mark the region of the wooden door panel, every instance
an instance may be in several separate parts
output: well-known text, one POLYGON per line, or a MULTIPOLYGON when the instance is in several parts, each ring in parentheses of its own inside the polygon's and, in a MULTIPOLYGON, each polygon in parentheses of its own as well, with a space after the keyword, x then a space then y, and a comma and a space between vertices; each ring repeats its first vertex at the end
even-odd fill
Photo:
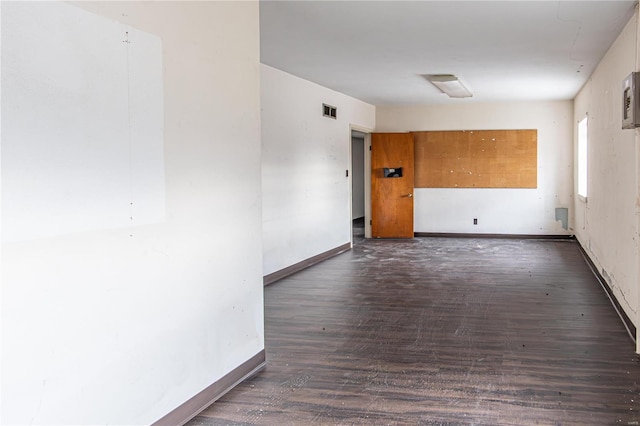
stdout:
POLYGON ((414 149, 413 136, 408 133, 374 133, 371 140, 372 146, 371 160, 372 164, 372 178, 371 182, 372 198, 372 237, 377 238, 413 238, 414 234, 413 211, 414 169, 414 149), (390 169, 402 168, 402 177, 385 177, 385 168, 390 169))

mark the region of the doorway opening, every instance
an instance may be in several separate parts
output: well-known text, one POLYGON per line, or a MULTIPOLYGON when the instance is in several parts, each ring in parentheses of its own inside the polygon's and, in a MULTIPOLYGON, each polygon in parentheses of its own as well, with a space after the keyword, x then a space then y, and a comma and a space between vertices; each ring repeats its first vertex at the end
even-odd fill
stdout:
POLYGON ((351 192, 352 196, 351 205, 352 235, 352 240, 354 244, 365 238, 365 218, 366 214, 365 201, 365 144, 365 139, 368 134, 355 130, 351 130, 351 192))

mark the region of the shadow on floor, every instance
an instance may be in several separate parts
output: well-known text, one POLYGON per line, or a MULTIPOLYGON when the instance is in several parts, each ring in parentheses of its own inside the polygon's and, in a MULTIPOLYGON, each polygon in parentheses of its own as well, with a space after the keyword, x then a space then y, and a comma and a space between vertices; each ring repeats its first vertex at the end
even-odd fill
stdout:
POLYGON ((363 240, 364 240, 365 234, 365 221, 364 217, 360 217, 362 218, 353 219, 352 230, 353 234, 353 238, 354 244, 363 240))

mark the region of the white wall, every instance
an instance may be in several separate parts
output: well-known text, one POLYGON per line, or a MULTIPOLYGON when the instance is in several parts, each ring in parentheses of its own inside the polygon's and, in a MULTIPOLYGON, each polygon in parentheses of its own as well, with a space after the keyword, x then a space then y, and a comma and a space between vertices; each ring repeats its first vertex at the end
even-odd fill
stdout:
POLYGON ((351 172, 352 188, 352 219, 361 218, 365 216, 365 190, 364 186, 365 182, 364 175, 365 171, 364 150, 365 142, 363 138, 353 136, 352 139, 352 168, 351 172))
POLYGON ((350 161, 351 123, 363 129, 373 129, 375 121, 375 108, 371 105, 265 65, 261 65, 262 146, 263 208, 263 250, 265 275, 272 273, 349 242, 351 238, 350 193, 350 180, 344 172, 351 167, 350 161), (322 117, 322 103, 337 107, 338 120, 322 117))
POLYGON ((377 107, 376 132, 440 130, 538 129, 538 189, 435 189, 419 188, 415 190, 414 227, 415 232, 525 234, 569 234, 573 231, 563 229, 561 223, 555 220, 555 208, 572 208, 573 177, 572 172, 572 101, 480 104, 463 102, 458 105, 387 107, 377 107), (473 218, 478 218, 478 225, 473 225, 473 218))
MULTIPOLYGON (((24 86, 10 87, 11 98, 2 97, 2 196, 22 190, 15 171, 36 161, 46 167, 49 180, 59 181, 72 171, 77 179, 95 183, 99 170, 80 167, 87 156, 102 156, 106 141, 79 148, 60 133, 38 128, 42 122, 54 122, 76 103, 89 110, 114 107, 97 102, 87 85, 97 71, 81 48, 84 41, 61 22, 43 23, 59 14, 46 12, 55 9, 77 24, 101 21, 101 25, 87 27, 87 37, 101 35, 102 24, 109 28, 120 21, 123 31, 113 42, 115 49, 124 45, 121 37, 127 28, 149 34, 162 42, 162 98, 165 102, 159 125, 163 127, 163 171, 162 211, 148 221, 125 224, 119 219, 96 221, 84 229, 66 228, 54 235, 12 236, 13 241, 3 240, 1 254, 2 424, 150 424, 264 349, 261 239, 260 166, 259 35, 258 2, 83 2, 73 5, 62 3, 2 2, 2 47, 21 46, 24 41, 5 30, 13 20, 32 17, 44 27, 58 28, 67 39, 51 52, 51 62, 63 61, 91 78, 74 80, 75 86, 62 86, 57 78, 47 78, 48 69, 40 69, 41 75, 24 75, 20 63, 2 69, 3 91, 15 81, 25 81, 24 86), (53 148, 66 154, 48 162, 36 153, 53 148), (29 144, 33 157, 14 149, 16 144, 29 144), (44 108, 26 108, 25 99, 44 108), (34 81, 42 90, 29 90, 34 81), (68 163, 58 164, 58 158, 69 159, 68 163), (43 130, 33 138, 33 128, 43 130)), ((86 199, 86 192, 70 191, 48 201, 23 190, 25 214, 30 217, 49 211, 60 211, 65 203, 101 203, 106 198, 86 199)), ((94 143, 102 130, 95 122, 78 119, 68 127, 94 143)), ((87 223, 86 210, 67 210, 67 223, 87 223)), ((111 126, 136 126, 122 122, 112 109, 105 114, 111 126)), ((2 234, 15 225, 15 216, 2 216, 2 234)), ((124 152, 109 157, 119 164, 126 163, 132 154, 124 152)), ((132 160, 129 173, 146 166, 132 160)), ((97 195, 104 189, 94 185, 97 195)), ((127 110, 126 102, 117 107, 127 110)))
POLYGON ((638 292, 638 221, 639 207, 637 203, 638 191, 637 181, 638 139, 636 130, 621 130, 622 105, 621 88, 623 79, 636 68, 636 52, 640 47, 636 43, 637 11, 575 99, 573 126, 577 128, 577 123, 588 113, 588 191, 586 200, 575 199, 575 228, 576 236, 600 271, 630 319, 638 326, 639 297, 638 292))

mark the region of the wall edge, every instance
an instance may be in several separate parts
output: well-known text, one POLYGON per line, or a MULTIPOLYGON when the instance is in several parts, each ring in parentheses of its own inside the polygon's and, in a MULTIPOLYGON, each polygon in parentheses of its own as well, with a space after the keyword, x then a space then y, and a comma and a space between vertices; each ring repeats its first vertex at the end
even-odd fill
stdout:
POLYGON ((612 305, 626 329, 634 344, 636 343, 636 327, 619 302, 617 298, 600 273, 579 240, 576 241, 583 258, 593 274, 605 292, 612 305))
POLYGON ((266 364, 266 353, 264 349, 197 394, 190 398, 182 404, 152 424, 152 426, 182 426, 243 381, 253 376, 265 368, 266 364))
POLYGON ((279 280, 291 275, 330 258, 347 251, 351 249, 351 243, 349 242, 314 256, 272 273, 264 276, 263 279, 264 286, 272 284, 279 280))

